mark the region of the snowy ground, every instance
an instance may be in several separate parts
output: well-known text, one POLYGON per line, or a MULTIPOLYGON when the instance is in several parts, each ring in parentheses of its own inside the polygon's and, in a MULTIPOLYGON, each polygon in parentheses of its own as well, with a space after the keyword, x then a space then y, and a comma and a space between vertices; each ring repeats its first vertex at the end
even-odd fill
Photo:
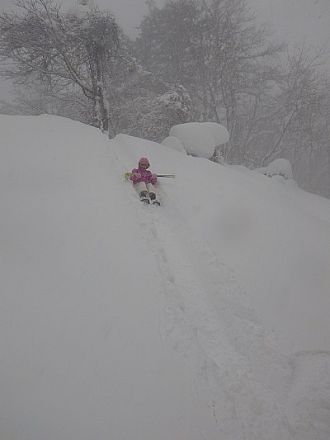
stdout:
POLYGON ((302 191, 291 183, 269 178, 242 168, 224 167, 199 158, 193 158, 154 143, 122 135, 110 142, 95 129, 69 120, 53 117, 1 117, 0 188, 2 207, 0 234, 1 305, 0 312, 0 438, 4 440, 87 440, 93 439, 138 440, 329 440, 330 436, 330 277, 330 201, 302 191), (162 180, 159 187, 161 208, 141 206, 130 184, 123 179, 123 173, 136 165, 138 157, 149 156, 154 173, 176 173, 176 180, 162 180))

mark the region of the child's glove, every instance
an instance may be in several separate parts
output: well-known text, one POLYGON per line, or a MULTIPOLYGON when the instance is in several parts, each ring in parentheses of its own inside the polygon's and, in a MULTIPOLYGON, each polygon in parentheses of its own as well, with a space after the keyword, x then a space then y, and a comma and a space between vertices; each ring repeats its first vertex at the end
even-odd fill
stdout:
POLYGON ((131 180, 136 181, 140 179, 141 178, 141 174, 137 172, 133 173, 132 172, 131 179, 131 180))
POLYGON ((156 174, 152 174, 151 178, 150 179, 151 183, 153 184, 157 183, 157 175, 156 174))

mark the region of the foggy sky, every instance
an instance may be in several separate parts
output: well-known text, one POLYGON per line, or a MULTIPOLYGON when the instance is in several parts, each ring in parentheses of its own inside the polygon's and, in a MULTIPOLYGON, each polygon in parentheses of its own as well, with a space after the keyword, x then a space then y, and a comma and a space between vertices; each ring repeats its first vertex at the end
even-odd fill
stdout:
MULTIPOLYGON (((273 29, 275 34, 286 40, 297 41, 305 40, 314 44, 330 44, 330 0, 246 0, 251 8, 256 11, 258 20, 269 23, 273 29)), ((118 22, 130 36, 135 36, 137 32, 137 27, 146 11, 145 0, 94 0, 94 3, 98 5, 101 9, 109 9, 116 17, 118 22)), ((0 0, 0 5, 1 9, 6 9, 13 6, 15 0, 0 0)), ((66 7, 74 5, 77 0, 57 0, 57 3, 66 7)), ((166 0, 155 0, 158 5, 164 4, 166 0)))
MULTIPOLYGON (((274 36, 280 40, 297 44, 303 43, 310 45, 327 46, 330 51, 330 0, 247 0, 251 8, 256 11, 257 20, 261 23, 267 23, 271 26, 274 36)), ((115 16, 117 21, 128 35, 132 37, 136 36, 138 31, 137 28, 143 16, 146 12, 145 0, 94 0, 94 3, 98 5, 101 9, 109 9, 115 16)), ((1 10, 13 7, 14 0, 0 0, 0 6, 1 10)), ((8 88, 4 82, 0 82, 0 99, 8 96, 8 88)), ((57 3, 62 5, 66 8, 74 5, 76 0, 58 0, 57 3)), ((155 0, 158 5, 164 4, 166 0, 155 0)))

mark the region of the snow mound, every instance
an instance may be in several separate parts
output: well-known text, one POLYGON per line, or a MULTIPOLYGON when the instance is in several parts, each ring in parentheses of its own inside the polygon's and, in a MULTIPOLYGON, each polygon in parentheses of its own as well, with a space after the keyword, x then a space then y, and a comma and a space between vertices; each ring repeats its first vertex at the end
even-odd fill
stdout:
POLYGON ((181 141, 177 137, 173 136, 169 136, 162 141, 162 145, 164 145, 172 149, 186 154, 186 151, 181 141))
POLYGON ((269 177, 279 176, 287 180, 292 179, 293 179, 293 176, 292 167, 288 159, 280 158, 271 162, 268 166, 256 169, 255 171, 256 171, 265 175, 269 177))
POLYGON ((189 122, 191 123, 180 124, 172 127, 169 134, 179 139, 183 145, 187 153, 194 156, 206 158, 211 158, 216 147, 229 141, 229 134, 227 129, 223 126, 214 122, 189 122))
POLYGON ((50 116, 30 117, 0 116, 0 193, 2 212, 0 226, 0 278, 1 282, 0 339, 1 439, 66 440, 114 439, 265 440, 328 440, 330 436, 330 351, 329 331, 330 201, 291 186, 286 187, 253 171, 248 172, 188 156, 156 143, 121 134, 111 141, 97 129, 67 119, 50 116), (137 193, 123 177, 124 171, 133 168, 142 155, 150 158, 152 172, 177 174, 175 179, 159 179, 158 190, 164 202, 161 208, 141 206, 137 193))

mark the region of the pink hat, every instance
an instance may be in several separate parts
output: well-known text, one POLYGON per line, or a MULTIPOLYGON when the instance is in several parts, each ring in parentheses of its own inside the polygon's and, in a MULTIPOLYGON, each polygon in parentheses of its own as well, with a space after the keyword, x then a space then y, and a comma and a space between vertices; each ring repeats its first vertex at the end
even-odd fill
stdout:
POLYGON ((146 165, 148 168, 150 165, 149 160, 145 157, 141 157, 143 158, 140 158, 139 162, 139 166, 142 165, 146 165))

